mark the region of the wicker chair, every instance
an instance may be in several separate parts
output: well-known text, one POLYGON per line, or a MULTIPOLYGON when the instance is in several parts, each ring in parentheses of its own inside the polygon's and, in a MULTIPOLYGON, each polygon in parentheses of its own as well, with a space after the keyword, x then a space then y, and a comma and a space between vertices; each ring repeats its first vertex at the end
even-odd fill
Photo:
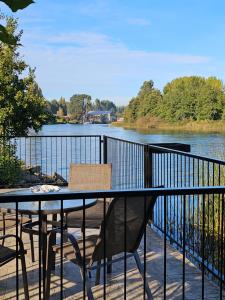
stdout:
MULTIPOLYGON (((70 172, 69 189, 77 191, 84 190, 111 190, 112 164, 70 164, 70 172)), ((83 222, 83 212, 82 210, 69 213, 66 215, 65 220, 66 226, 70 228, 83 228, 84 225, 88 228, 99 228, 104 217, 104 203, 103 199, 98 199, 96 205, 85 210, 85 225, 83 222)), ((107 208, 111 199, 106 199, 107 208)))
POLYGON ((10 239, 15 238, 16 242, 18 245, 18 252, 16 252, 16 250, 10 248, 2 245, 0 245, 0 268, 4 265, 17 258, 21 260, 22 270, 23 281, 24 289, 24 294, 25 300, 29 300, 29 294, 28 285, 26 268, 25 257, 26 252, 24 249, 23 243, 21 239, 18 237, 14 235, 3 235, 5 236, 0 236, 0 240, 4 241, 3 242, 7 239, 10 239))
MULTIPOLYGON (((137 250, 139 246, 145 230, 147 223, 151 218, 156 198, 157 197, 138 197, 116 198, 110 204, 104 220, 101 225, 100 233, 97 235, 92 235, 86 236, 84 241, 81 239, 76 239, 72 234, 65 232, 62 233, 67 237, 69 241, 63 244, 62 255, 73 263, 79 266, 86 287, 88 298, 90 300, 94 299, 93 296, 90 283, 88 276, 88 271, 92 269, 94 263, 97 263, 96 281, 96 285, 99 284, 100 278, 101 261, 110 257, 126 252, 133 255, 140 273, 143 279, 144 274, 137 250), (83 247, 85 243, 85 252, 83 247)), ((50 291, 50 282, 52 263, 52 256, 56 253, 61 253, 61 245, 54 245, 54 236, 56 232, 61 233, 59 229, 54 231, 54 233, 50 234, 48 257, 48 261, 46 285, 46 299, 49 299, 50 291)), ((148 299, 152 299, 151 292, 147 283, 145 284, 146 291, 148 299)), ((110 261, 111 265, 114 261, 110 261)))

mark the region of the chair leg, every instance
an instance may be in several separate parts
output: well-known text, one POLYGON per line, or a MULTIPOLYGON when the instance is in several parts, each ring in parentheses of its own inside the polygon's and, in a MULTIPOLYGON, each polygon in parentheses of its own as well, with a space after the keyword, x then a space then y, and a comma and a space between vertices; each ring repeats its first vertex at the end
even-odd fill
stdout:
POLYGON ((22 270, 23 282, 24 288, 24 292, 25 300, 29 300, 29 291, 28 286, 27 273, 26 268, 25 257, 23 253, 20 258, 21 260, 22 270))
POLYGON ((95 285, 99 285, 100 284, 100 280, 101 266, 101 260, 97 262, 96 276, 95 285))
POLYGON ((91 288, 91 284, 89 279, 87 270, 84 272, 82 267, 80 267, 80 270, 83 280, 85 280, 85 285, 88 298, 88 300, 94 300, 93 294, 91 288))
POLYGON ((22 239, 22 231, 23 233, 22 228, 22 221, 20 224, 20 239, 22 239))
POLYGON ((50 292, 51 276, 51 271, 53 267, 52 264, 53 266, 53 260, 54 254, 50 246, 48 250, 48 254, 47 269, 46 274, 45 291, 45 299, 48 300, 50 296, 50 292))
MULTIPOLYGON (((143 280, 144 280, 144 275, 145 277, 144 271, 142 267, 142 265, 138 254, 136 250, 134 253, 134 257, 139 271, 141 275, 143 280)), ((148 298, 146 299, 151 300, 153 299, 151 291, 147 282, 147 280, 145 286, 145 287, 148 298)))
POLYGON ((35 262, 35 258, 34 247, 33 234, 29 234, 30 239, 30 243, 31 253, 32 262, 35 262))
POLYGON ((109 257, 107 260, 107 273, 110 274, 112 273, 112 257, 109 257))
MULTIPOLYGON (((3 220, 3 235, 6 235, 6 231, 4 222, 4 218, 3 220)), ((3 239, 2 242, 2 246, 4 246, 5 239, 3 239)))

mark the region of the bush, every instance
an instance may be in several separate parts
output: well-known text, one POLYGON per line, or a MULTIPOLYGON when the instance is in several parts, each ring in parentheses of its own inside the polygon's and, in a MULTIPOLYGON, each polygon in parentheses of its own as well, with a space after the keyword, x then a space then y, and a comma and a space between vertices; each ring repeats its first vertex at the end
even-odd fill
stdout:
POLYGON ((22 163, 18 158, 16 155, 16 146, 9 143, 11 142, 8 141, 1 141, 0 150, 0 185, 11 185, 16 183, 20 179, 22 163))

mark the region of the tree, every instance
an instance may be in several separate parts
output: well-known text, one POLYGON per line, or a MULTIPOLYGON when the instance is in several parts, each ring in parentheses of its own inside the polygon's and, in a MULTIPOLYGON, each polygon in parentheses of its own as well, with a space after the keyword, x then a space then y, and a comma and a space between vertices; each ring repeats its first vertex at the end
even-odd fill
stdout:
MULTIPOLYGON (((17 45, 19 41, 18 38, 9 32, 8 31, 6 27, 1 24, 0 25, 0 41, 6 44, 11 45, 17 45)), ((0 0, 2 2, 6 4, 12 11, 13 12, 15 12, 21 9, 23 9, 30 5, 31 4, 35 2, 31 0, 0 0)), ((0 19, 2 19, 1 16, 0 19)))
POLYGON ((106 100, 102 100, 101 103, 101 110, 106 111, 111 111, 111 113, 115 114, 116 112, 116 106, 112 101, 106 100))
POLYGON ((63 115, 67 115, 67 108, 65 98, 61 97, 58 102, 60 108, 62 109, 63 115))
POLYGON ((130 122, 134 122, 139 118, 148 115, 153 117, 156 113, 158 105, 160 105, 162 98, 161 94, 159 90, 154 88, 154 82, 151 80, 147 81, 145 81, 141 87, 139 92, 137 96, 133 98, 132 98, 124 112, 125 121, 130 122))
POLYGON ((59 110, 59 105, 57 100, 53 99, 51 102, 51 110, 52 114, 57 114, 58 108, 59 110))
POLYGON ((87 111, 91 109, 91 96, 84 94, 74 94, 70 99, 69 112, 72 118, 73 119, 77 122, 80 123, 83 121, 83 117, 86 112, 87 111))
POLYGON ((166 85, 164 89, 163 100, 162 104, 158 113, 164 119, 171 121, 194 120, 217 120, 222 118, 223 110, 225 103, 225 98, 224 89, 222 81, 214 77, 207 78, 196 76, 192 76, 188 77, 184 77, 178 78, 172 81, 166 85))
POLYGON ((100 111, 101 109, 101 101, 98 99, 96 99, 94 105, 93 104, 93 109, 96 111, 100 111))
MULTIPOLYGON (((0 42, 0 118, 0 133, 6 135, 26 135, 31 127, 36 131, 40 129, 42 125, 48 121, 49 115, 46 110, 46 103, 41 91, 35 80, 34 70, 30 68, 20 56, 18 49, 19 45, 13 45, 9 46, 0 42), (23 77, 25 71, 29 72, 27 76, 23 77)), ((9 35, 13 35, 19 42, 23 32, 16 33, 17 27, 17 20, 11 18, 6 18, 6 29, 9 35)))
POLYGON ((137 113, 137 117, 142 117, 147 115, 151 116, 155 116, 157 109, 160 104, 162 100, 161 92, 157 89, 154 88, 154 83, 151 79, 150 81, 145 81, 142 86, 138 94, 139 102, 139 108, 137 113))

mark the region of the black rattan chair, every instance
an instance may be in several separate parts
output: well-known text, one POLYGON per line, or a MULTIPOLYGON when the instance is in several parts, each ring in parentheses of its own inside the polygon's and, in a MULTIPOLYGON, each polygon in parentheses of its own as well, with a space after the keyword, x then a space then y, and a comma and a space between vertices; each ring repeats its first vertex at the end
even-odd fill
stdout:
MULTIPOLYGON (((63 244, 62 255, 73 263, 79 266, 87 290, 88 300, 94 300, 88 276, 88 272, 92 269, 94 263, 97 263, 96 284, 99 284, 100 277, 101 261, 103 260, 125 252, 129 253, 133 255, 137 264, 138 269, 142 277, 144 276, 143 270, 137 250, 139 246, 149 219, 151 219, 153 212, 153 208, 157 197, 150 196, 152 197, 138 197, 116 198, 111 202, 105 217, 101 225, 100 233, 96 235, 92 235, 86 236, 84 241, 81 239, 77 239, 71 234, 64 231, 63 234, 68 238, 69 242, 63 244), (85 243, 85 252, 83 246, 85 243)), ((61 253, 61 245, 53 245, 55 232, 61 233, 61 230, 55 230, 54 234, 50 234, 48 257, 48 261, 46 287, 46 299, 49 299, 50 289, 50 283, 52 263, 52 256, 56 253, 61 253)), ((146 284, 146 291, 148 299, 152 299, 151 292, 147 283, 146 284)), ((113 260, 109 262, 112 264, 113 260)))
POLYGON ((0 236, 0 240, 5 241, 5 240, 11 238, 9 239, 15 238, 16 242, 18 245, 18 252, 14 249, 12 249, 3 245, 0 245, 0 267, 2 267, 4 265, 17 258, 21 260, 22 270, 23 282, 24 288, 24 292, 25 300, 29 300, 29 294, 28 285, 26 268, 25 257, 26 252, 24 249, 23 243, 21 239, 15 235, 13 235, 9 234, 9 235, 0 236))

